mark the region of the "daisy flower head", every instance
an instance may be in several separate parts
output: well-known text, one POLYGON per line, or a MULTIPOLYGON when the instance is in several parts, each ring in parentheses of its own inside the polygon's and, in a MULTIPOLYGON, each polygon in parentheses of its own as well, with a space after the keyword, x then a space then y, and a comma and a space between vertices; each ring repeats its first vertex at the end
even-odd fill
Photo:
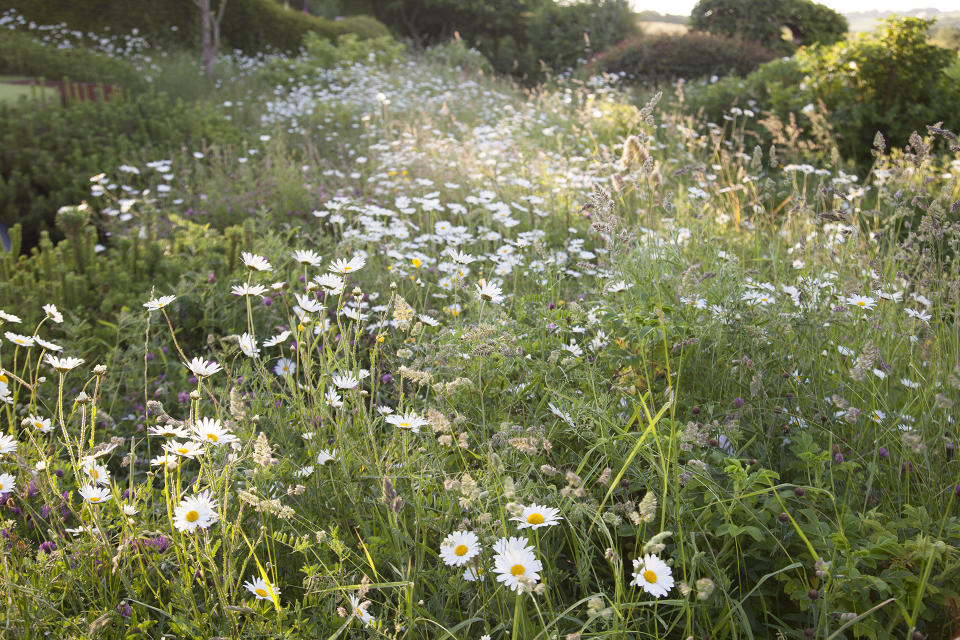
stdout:
POLYGON ((208 377, 222 370, 222 366, 217 363, 212 361, 205 361, 203 358, 195 357, 188 363, 183 363, 193 374, 199 378, 208 377))
POLYGON ((402 430, 410 431, 418 434, 420 427, 430 424, 428 420, 413 412, 405 412, 407 413, 390 415, 385 418, 386 422, 393 425, 402 430))
POLYGON ((321 256, 312 250, 295 250, 292 254, 293 259, 302 265, 306 266, 319 267, 322 261, 321 256))
POLYGON ((185 427, 167 423, 162 425, 158 424, 158 425, 148 427, 148 435, 151 436, 169 438, 179 438, 183 439, 189 437, 190 433, 185 427))
POLYGON ((477 298, 483 301, 488 301, 495 304, 501 303, 505 298, 500 287, 491 282, 481 279, 475 286, 475 291, 477 298))
POLYGON ((243 283, 239 285, 232 285, 231 290, 232 294, 242 297, 247 296, 262 296, 268 291, 267 287, 259 284, 251 285, 247 283, 243 283))
POLYGON ((63 317, 61 313, 53 303, 47 304, 42 307, 45 313, 47 318, 48 318, 55 323, 59 324, 63 322, 63 317))
POLYGON ((327 295, 338 295, 343 292, 344 286, 344 282, 343 278, 332 273, 328 273, 316 276, 313 280, 327 295))
POLYGON ((72 357, 62 357, 54 356, 51 354, 45 354, 44 359, 45 363, 61 373, 65 373, 84 363, 84 359, 72 357))
POLYGON ((255 337, 246 332, 238 336, 238 343, 242 353, 247 357, 254 358, 258 356, 260 352, 255 337))
POLYGON ((18 316, 6 312, 0 309, 0 325, 4 322, 15 323, 21 323, 22 319, 18 316))
POLYGON ((277 599, 280 593, 278 589, 271 584, 260 577, 256 577, 251 581, 245 581, 243 586, 255 596, 257 600, 269 600, 273 601, 277 599))
POLYGON ((112 497, 112 496, 108 488, 93 485, 89 485, 79 489, 79 494, 83 497, 86 502, 93 504, 98 504, 108 502, 112 497))
POLYGON ((324 305, 323 305, 311 296, 297 293, 295 296, 298 304, 305 313, 319 313, 325 309, 324 305))
POLYGON ((241 257, 244 264, 247 268, 254 271, 265 272, 272 271, 273 267, 265 258, 259 255, 248 252, 242 252, 241 257))
POLYGON ((296 363, 288 358, 279 358, 273 370, 276 375, 282 377, 295 374, 296 369, 296 363))
POLYGON ((282 343, 288 339, 291 335, 290 331, 285 331, 278 334, 263 342, 263 347, 267 348, 275 346, 282 343))
POLYGON ((173 524, 178 531, 193 533, 197 528, 206 529, 218 521, 219 517, 216 511, 217 505, 216 501, 210 498, 209 492, 202 492, 193 497, 185 498, 175 510, 173 524))
POLYGON ((34 339, 37 345, 46 350, 56 352, 61 352, 63 349, 63 347, 52 342, 43 339, 38 336, 33 336, 34 339))
POLYGON ((633 562, 634 568, 632 584, 641 588, 646 592, 656 598, 665 597, 674 585, 671 568, 656 555, 648 554, 640 558, 635 558, 633 562))
POLYGON ((25 336, 8 331, 4 333, 5 338, 20 347, 29 348, 33 347, 35 344, 33 337, 25 336))
POLYGON ((16 487, 16 480, 14 476, 8 473, 0 474, 0 494, 12 493, 16 487))
POLYGON ((198 443, 193 441, 189 441, 180 442, 175 440, 163 445, 163 450, 169 454, 192 459, 198 457, 204 453, 202 446, 198 443))
POLYGON ((322 449, 318 455, 317 459, 317 463, 324 466, 332 464, 338 460, 335 450, 322 449))
POLYGON ((495 547, 497 554, 494 558, 494 571, 497 580, 515 592, 532 588, 540 579, 539 573, 542 569, 542 564, 536 557, 533 549, 525 538, 512 538, 508 539, 500 538, 495 547))
POLYGON ((237 440, 237 437, 222 427, 220 420, 208 418, 201 418, 193 427, 195 440, 217 446, 228 444, 237 440))
POLYGON ((97 464, 92 460, 83 466, 83 471, 89 480, 93 485, 100 486, 109 484, 110 480, 110 472, 102 465, 97 464))
POLYGON ((360 270, 365 266, 365 259, 361 256, 355 256, 348 260, 342 259, 335 259, 331 264, 328 269, 331 273, 337 273, 344 275, 360 270))
POLYGON ((440 556, 444 563, 450 566, 462 566, 471 560, 479 554, 481 550, 481 546, 477 535, 471 531, 457 531, 447 535, 441 543, 440 548, 440 556))
POLYGON ((349 597, 351 614, 360 620, 361 624, 365 626, 372 624, 375 619, 372 615, 368 613, 367 609, 371 603, 368 601, 361 602, 357 596, 350 594, 349 597))
POLYGON ((145 308, 149 311, 156 311, 165 308, 175 300, 177 296, 171 295, 163 296, 157 298, 152 298, 142 305, 145 308))
POLYGON ((337 374, 332 377, 332 382, 337 388, 345 390, 351 390, 357 388, 359 384, 359 379, 353 373, 348 373, 346 374, 337 374))
POLYGON ((563 519, 559 515, 559 509, 534 504, 530 506, 524 507, 520 515, 511 519, 520 523, 517 528, 520 529, 530 528, 535 530, 542 527, 552 526, 557 524, 563 519))
POLYGON ((844 299, 847 303, 865 310, 870 310, 874 308, 875 304, 875 300, 871 297, 860 295, 854 295, 844 299))
MULTIPOLYGON (((8 454, 15 453, 18 446, 18 442, 14 436, 6 434, 2 434, 0 437, 0 454, 8 454)), ((49 420, 47 420, 48 424, 49 420)))

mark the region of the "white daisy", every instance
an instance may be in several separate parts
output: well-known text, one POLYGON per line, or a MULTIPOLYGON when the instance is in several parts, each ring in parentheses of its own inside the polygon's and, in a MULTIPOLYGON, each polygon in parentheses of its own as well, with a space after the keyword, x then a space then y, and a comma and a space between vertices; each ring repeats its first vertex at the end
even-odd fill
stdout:
POLYGON ((282 377, 294 374, 296 370, 296 363, 288 358, 279 358, 273 370, 276 375, 282 377))
POLYGON ((334 260, 329 267, 328 270, 333 273, 346 274, 361 270, 365 264, 365 259, 360 256, 355 256, 349 260, 339 259, 334 260))
POLYGON ((88 503, 97 504, 107 502, 113 497, 108 488, 91 485, 80 488, 79 493, 88 503))
POLYGON ((243 586, 254 595, 259 600, 276 600, 280 593, 279 589, 275 587, 261 577, 257 577, 250 581, 246 581, 243 586))
POLYGON ((440 546, 440 558, 449 566, 462 566, 478 555, 482 549, 477 535, 471 531, 456 531, 445 537, 440 546))
POLYGON ((162 296, 158 298, 152 298, 142 305, 149 311, 154 311, 162 309, 172 303, 177 297, 173 295, 169 295, 165 296, 162 296))
POLYGON ((16 487, 16 480, 14 476, 10 474, 4 473, 0 475, 0 494, 12 493, 16 487))
MULTIPOLYGON (((6 434, 2 434, 0 437, 0 454, 6 454, 15 453, 17 450, 18 442, 14 436, 6 434)), ((49 420, 47 420, 48 424, 49 420)))
POLYGON ((265 348, 275 346, 282 343, 288 339, 291 335, 290 331, 284 331, 263 342, 263 345, 265 348))
POLYGON ((522 589, 529 590, 541 579, 539 573, 542 569, 542 564, 535 556, 533 547, 529 546, 526 538, 514 538, 506 539, 502 538, 494 545, 497 554, 494 558, 494 572, 498 581, 504 583, 509 589, 518 592, 522 589))
POLYGON ((258 356, 260 352, 255 339, 251 334, 245 332, 238 337, 238 343, 242 353, 248 357, 254 358, 258 356))
POLYGON ((520 516, 510 519, 519 522, 517 529, 523 529, 527 528, 536 529, 551 526, 558 524, 562 519, 559 515, 559 510, 555 508, 534 504, 523 509, 520 516))
POLYGON ((54 356, 51 354, 45 354, 44 359, 45 363, 49 365, 56 370, 63 373, 67 372, 84 363, 84 359, 72 357, 62 357, 54 356))
POLYGON ((245 266, 251 270, 263 272, 268 271, 272 271, 273 267, 264 257, 247 252, 242 252, 241 257, 245 266))
POLYGON ((209 492, 202 492, 193 497, 184 499, 174 512, 174 519, 173 524, 178 531, 193 532, 198 528, 205 529, 218 521, 219 517, 216 511, 217 505, 216 501, 210 498, 209 492))
POLYGON ((189 363, 183 363, 193 374, 199 378, 210 376, 222 370, 222 367, 218 364, 212 361, 208 362, 203 359, 195 356, 189 363))
POLYGON ((670 567, 656 555, 648 554, 641 559, 636 557, 633 562, 634 568, 632 584, 640 587, 649 594, 657 598, 667 595, 674 585, 674 581, 670 567))
POLYGON ((261 296, 268 291, 267 287, 259 284, 252 285, 252 286, 247 283, 243 283, 239 285, 234 285, 231 287, 231 291, 234 295, 241 296, 261 296))
POLYGON ((202 418, 193 426, 194 438, 199 441, 218 446, 231 443, 237 440, 237 437, 222 427, 220 420, 208 418, 202 418))
POLYGON ((28 348, 33 347, 35 343, 33 338, 29 336, 25 336, 8 331, 4 333, 4 336, 13 343, 21 347, 28 348))
POLYGON ((321 256, 311 250, 295 250, 291 256, 299 263, 306 266, 319 267, 321 263, 321 256))
POLYGON ((63 322, 63 317, 55 305, 51 303, 52 304, 47 304, 42 307, 47 317, 53 322, 59 324, 63 322))
POLYGON ((389 415, 385 418, 386 422, 393 425, 402 430, 410 431, 418 434, 420 427, 430 424, 428 420, 413 412, 407 412, 402 414, 389 415))

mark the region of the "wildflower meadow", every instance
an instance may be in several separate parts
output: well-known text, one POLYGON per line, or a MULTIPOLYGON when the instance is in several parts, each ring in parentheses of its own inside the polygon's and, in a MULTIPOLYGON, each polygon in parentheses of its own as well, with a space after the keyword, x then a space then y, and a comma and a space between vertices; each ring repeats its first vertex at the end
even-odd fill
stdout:
MULTIPOLYGON (((81 45, 110 64, 130 64, 159 90, 71 108, 108 127, 112 108, 177 109, 175 145, 130 147, 82 176, 84 195, 59 209, 31 251, 20 251, 27 229, 10 226, 11 249, 0 254, 0 636, 7 638, 218 638, 567 639, 954 638, 960 631, 960 146, 943 122, 913 122, 910 140, 874 139, 867 164, 853 165, 826 148, 760 140, 751 134, 765 104, 730 104, 716 121, 689 109, 696 83, 638 88, 618 74, 554 73, 532 88, 493 73, 485 58, 459 41, 423 49, 346 37, 337 44, 311 39, 299 54, 219 54, 214 91, 174 99, 177 74, 200 74, 197 64, 144 47, 132 55, 115 39, 81 45)), ((67 29, 40 30, 45 47, 81 46, 67 29)), ((8 12, 4 29, 30 32, 30 25, 8 12)))

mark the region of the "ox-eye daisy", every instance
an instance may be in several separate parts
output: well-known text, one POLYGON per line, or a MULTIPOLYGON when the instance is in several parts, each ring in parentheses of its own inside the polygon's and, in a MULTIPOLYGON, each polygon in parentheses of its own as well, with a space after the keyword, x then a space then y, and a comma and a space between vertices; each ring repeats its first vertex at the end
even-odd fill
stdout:
POLYGON ((508 539, 500 539, 495 546, 497 554, 494 558, 494 571, 497 581, 504 583, 509 589, 517 592, 531 589, 540 579, 539 573, 542 569, 542 564, 536 557, 533 549, 525 538, 512 538, 508 539))
POLYGON ((456 531, 445 537, 440 546, 440 556, 444 563, 450 566, 462 566, 478 555, 482 549, 477 535, 471 531, 456 531))
POLYGON ((519 522, 518 529, 523 529, 528 528, 535 529, 556 525, 563 518, 559 516, 559 510, 555 508, 534 504, 523 509, 520 516, 510 519, 519 522))
POLYGON ((279 589, 269 583, 259 576, 250 581, 246 581, 243 586, 260 600, 272 600, 278 597, 280 592, 279 589))
POLYGON ((656 555, 648 554, 640 558, 633 559, 634 568, 632 584, 640 587, 645 591, 656 598, 665 597, 674 585, 671 568, 656 555))
POLYGON ((206 529, 217 521, 219 517, 216 511, 217 505, 216 501, 210 498, 209 492, 202 492, 193 497, 184 499, 175 510, 173 524, 178 531, 192 532, 199 528, 206 529))

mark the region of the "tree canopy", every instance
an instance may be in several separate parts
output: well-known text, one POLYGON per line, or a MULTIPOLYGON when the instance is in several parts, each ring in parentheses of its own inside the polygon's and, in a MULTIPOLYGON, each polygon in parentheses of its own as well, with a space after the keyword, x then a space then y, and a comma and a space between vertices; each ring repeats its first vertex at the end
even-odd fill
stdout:
POLYGON ((700 0, 691 13, 692 28, 717 34, 754 40, 768 47, 775 48, 789 52, 801 45, 820 44, 831 44, 843 39, 849 27, 846 18, 832 9, 809 0, 700 0), (789 37, 785 39, 785 28, 789 37))

